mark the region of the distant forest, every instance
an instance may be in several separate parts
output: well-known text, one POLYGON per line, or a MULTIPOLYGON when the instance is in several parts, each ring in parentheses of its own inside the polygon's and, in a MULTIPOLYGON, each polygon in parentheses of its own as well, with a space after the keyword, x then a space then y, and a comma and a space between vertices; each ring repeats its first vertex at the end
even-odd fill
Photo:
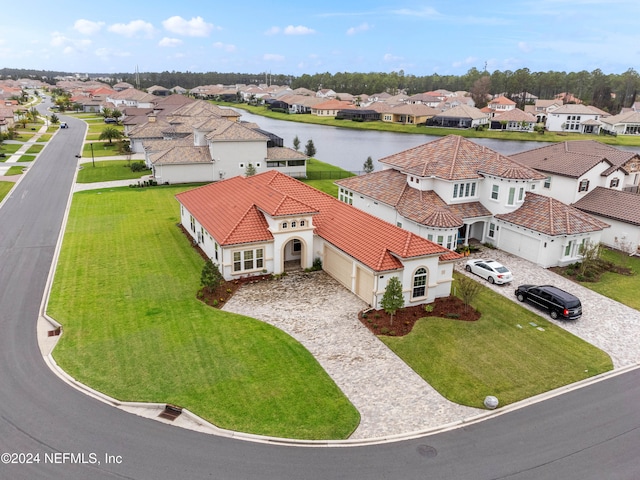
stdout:
MULTIPOLYGON (((293 89, 302 87, 315 91, 322 88, 332 89, 338 93, 367 94, 386 92, 393 94, 401 92, 411 95, 438 89, 470 92, 478 105, 483 106, 485 94, 504 94, 514 99, 521 98, 525 91, 543 99, 550 99, 561 92, 569 92, 585 103, 613 113, 618 113, 621 107, 627 107, 636 101, 636 96, 640 88, 640 75, 632 68, 621 74, 605 74, 601 70, 573 72, 532 72, 526 68, 516 70, 496 71, 491 73, 473 68, 463 75, 441 75, 435 74, 424 76, 406 75, 403 71, 386 73, 379 72, 363 73, 321 73, 298 76, 260 73, 256 74, 207 72, 203 73, 174 71, 107 74, 90 74, 91 78, 109 77, 113 79, 112 84, 122 80, 144 89, 157 84, 167 88, 178 86, 188 89, 201 85, 232 84, 257 84, 288 85, 293 89)), ((54 83, 53 77, 71 75, 67 72, 59 72, 2 68, 0 72, 0 78, 12 78, 31 77, 54 83)))

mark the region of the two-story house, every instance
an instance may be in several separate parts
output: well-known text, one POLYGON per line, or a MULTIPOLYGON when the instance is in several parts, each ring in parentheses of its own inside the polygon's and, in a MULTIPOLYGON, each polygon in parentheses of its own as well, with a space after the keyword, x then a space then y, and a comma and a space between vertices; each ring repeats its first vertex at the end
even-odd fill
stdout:
POLYGON ((554 144, 512 155, 512 158, 537 170, 546 176, 538 193, 564 202, 592 215, 612 226, 603 232, 601 242, 614 248, 620 248, 620 242, 629 242, 635 246, 640 245, 640 224, 637 212, 640 212, 640 195, 637 194, 640 188, 640 155, 634 152, 622 150, 599 142, 590 141, 571 141, 554 144))
POLYGON ((459 244, 467 244, 470 239, 491 243, 504 250, 517 254, 544 266, 549 266, 570 263, 579 259, 579 250, 572 247, 587 240, 597 242, 606 224, 564 203, 539 195, 545 175, 509 157, 454 134, 381 159, 384 169, 370 174, 338 180, 339 199, 453 250, 459 244), (552 210, 557 216, 550 223, 545 216, 552 210))
POLYGON ((316 260, 322 261, 322 269, 374 308, 379 308, 388 280, 396 276, 403 286, 405 305, 419 305, 450 294, 454 262, 461 257, 454 252, 339 201, 331 196, 278 172, 271 171, 249 177, 239 176, 180 193, 176 197, 180 205, 181 224, 206 255, 217 265, 224 278, 229 280, 250 276, 282 273, 291 269, 311 267, 316 260))
POLYGON ((591 133, 598 134, 602 124, 600 120, 603 116, 607 116, 607 113, 594 107, 580 104, 566 104, 547 114, 546 126, 547 130, 555 132, 591 133))

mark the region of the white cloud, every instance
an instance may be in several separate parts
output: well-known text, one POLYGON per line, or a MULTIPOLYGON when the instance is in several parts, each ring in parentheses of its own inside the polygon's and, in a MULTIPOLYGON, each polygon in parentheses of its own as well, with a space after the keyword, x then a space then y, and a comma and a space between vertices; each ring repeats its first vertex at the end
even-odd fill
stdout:
POLYGON ((391 54, 387 53, 388 54, 385 54, 383 58, 385 62, 396 62, 402 60, 402 57, 395 56, 391 54))
POLYGON ((440 16, 438 11, 431 7, 423 7, 422 9, 416 10, 405 8, 392 11, 396 15, 416 17, 428 18, 432 18, 440 16))
POLYGON ((353 35, 370 30, 373 27, 367 24, 369 23, 364 23, 356 27, 352 27, 347 30, 347 35, 353 35))
POLYGON ((478 60, 477 59, 476 57, 468 57, 461 61, 457 61, 452 63, 452 66, 457 68, 465 65, 469 65, 474 63, 478 60))
POLYGON ((187 20, 179 16, 173 16, 162 22, 165 29, 173 33, 185 36, 196 37, 208 37, 214 28, 213 24, 205 22, 201 16, 195 17, 190 20, 187 20))
POLYGON ((105 24, 104 22, 96 22, 84 19, 79 19, 75 21, 73 28, 80 33, 84 35, 92 35, 100 31, 105 24))
POLYGON ((265 35, 275 35, 279 33, 280 33, 281 29, 279 27, 275 26, 274 26, 265 32, 265 35))
POLYGON ((236 51, 236 46, 232 44, 225 44, 221 42, 217 42, 213 44, 214 48, 223 50, 227 52, 232 52, 236 51))
POLYGON ((518 48, 522 51, 526 53, 528 53, 532 51, 533 49, 529 43, 525 42, 522 41, 518 43, 518 48))
POLYGON ((163 47, 176 47, 182 44, 184 42, 180 39, 165 37, 159 41, 158 46, 163 47))
POLYGON ((59 32, 53 32, 52 34, 52 38, 50 44, 55 47, 60 47, 65 46, 68 42, 69 44, 70 40, 59 32))
POLYGON ((95 50, 95 55, 99 57, 105 58, 112 57, 130 57, 132 53, 118 50, 114 50, 107 48, 100 48, 95 50))
POLYGON ((272 61, 281 62, 285 60, 285 56, 278 54, 264 54, 263 56, 263 60, 268 61, 272 61))
POLYGON ((304 26, 295 26, 289 25, 284 29, 283 33, 286 35, 305 35, 317 33, 314 30, 304 26))
POLYGON ((154 29, 153 25, 149 23, 142 20, 135 20, 125 24, 119 23, 109 26, 108 29, 111 32, 128 37, 133 37, 139 34, 143 34, 149 37, 154 33, 154 29))

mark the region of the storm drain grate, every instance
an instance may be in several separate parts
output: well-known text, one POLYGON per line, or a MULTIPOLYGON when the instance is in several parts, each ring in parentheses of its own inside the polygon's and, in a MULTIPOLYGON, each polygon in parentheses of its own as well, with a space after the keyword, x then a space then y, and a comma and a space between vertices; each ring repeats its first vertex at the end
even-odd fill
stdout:
POLYGON ((176 406, 177 405, 166 404, 165 408, 158 416, 165 419, 173 421, 174 420, 181 415, 182 411, 182 407, 176 406))

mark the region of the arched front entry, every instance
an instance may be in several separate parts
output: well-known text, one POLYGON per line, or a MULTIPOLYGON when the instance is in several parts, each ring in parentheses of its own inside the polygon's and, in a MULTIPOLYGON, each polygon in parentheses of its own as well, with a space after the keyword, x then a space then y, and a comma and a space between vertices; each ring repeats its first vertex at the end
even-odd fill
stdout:
POLYGON ((304 254, 306 246, 302 239, 294 238, 284 244, 282 255, 283 267, 282 272, 290 272, 307 268, 303 263, 304 254))

